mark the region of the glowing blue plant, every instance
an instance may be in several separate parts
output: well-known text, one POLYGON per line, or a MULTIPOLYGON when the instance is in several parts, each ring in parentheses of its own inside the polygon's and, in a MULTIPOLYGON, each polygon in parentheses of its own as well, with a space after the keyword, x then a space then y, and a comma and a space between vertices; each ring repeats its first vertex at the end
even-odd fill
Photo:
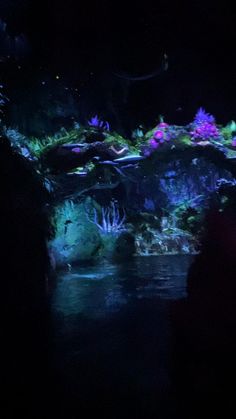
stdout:
POLYGON ((93 217, 87 213, 87 217, 89 221, 95 224, 99 229, 102 234, 115 233, 125 230, 124 226, 125 218, 126 220, 126 215, 124 211, 123 212, 123 216, 121 216, 119 208, 117 206, 113 200, 110 204, 110 206, 105 208, 103 206, 101 210, 101 215, 99 218, 98 212, 96 208, 93 209, 93 217))
POLYGON ((143 138, 144 134, 143 130, 139 128, 135 129, 132 133, 132 138, 137 139, 143 138))
POLYGON ((194 124, 198 124, 197 125, 205 123, 214 124, 215 122, 215 118, 204 110, 203 108, 199 108, 199 109, 196 114, 194 120, 194 124))
POLYGON ((104 129, 105 130, 109 131, 110 129, 109 123, 107 121, 103 121, 99 119, 97 115, 93 116, 88 122, 88 123, 91 127, 100 128, 104 129))

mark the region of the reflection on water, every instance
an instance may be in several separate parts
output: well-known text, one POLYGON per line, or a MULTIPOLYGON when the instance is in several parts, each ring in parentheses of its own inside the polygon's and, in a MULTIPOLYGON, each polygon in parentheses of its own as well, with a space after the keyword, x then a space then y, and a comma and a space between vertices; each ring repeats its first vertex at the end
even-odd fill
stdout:
POLYGON ((119 311, 125 305, 138 299, 158 297, 162 299, 177 299, 185 296, 186 274, 192 259, 190 256, 183 255, 175 256, 138 257, 133 260, 122 265, 113 265, 105 263, 98 266, 84 267, 76 267, 72 271, 60 274, 57 285, 53 295, 52 304, 53 310, 59 312, 65 316, 80 314, 84 314, 87 318, 94 318, 109 315, 109 313, 119 311))
POLYGON ((169 316, 171 301, 185 296, 186 274, 192 258, 188 256, 159 256, 157 257, 139 257, 122 265, 103 264, 96 266, 74 268, 71 272, 61 273, 52 296, 52 313, 54 328, 54 351, 53 356, 56 370, 63 387, 64 401, 68 419, 77 417, 78 410, 85 409, 87 418, 94 408, 96 412, 103 410, 112 419, 124 417, 145 418, 158 417, 158 419, 175 418, 175 402, 172 396, 172 380, 170 371, 171 331, 169 316), (75 414, 68 416, 68 405, 75 414))

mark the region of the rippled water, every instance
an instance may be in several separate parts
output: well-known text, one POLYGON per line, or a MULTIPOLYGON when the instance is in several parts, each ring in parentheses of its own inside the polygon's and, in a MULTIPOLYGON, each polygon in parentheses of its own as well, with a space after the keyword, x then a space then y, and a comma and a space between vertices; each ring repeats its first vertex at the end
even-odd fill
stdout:
POLYGON ((75 314, 82 313, 89 318, 93 318, 103 316, 109 316, 109 313, 120 310, 131 301, 139 299, 158 297, 162 299, 177 299, 185 296, 186 278, 187 271, 193 257, 184 255, 174 256, 137 257, 133 260, 122 265, 113 265, 105 263, 98 266, 84 267, 76 267, 69 272, 61 273, 58 278, 58 283, 53 295, 52 305, 54 310, 59 311, 66 316, 75 314))
POLYGON ((103 264, 96 266, 74 268, 69 272, 60 273, 52 297, 52 315, 54 322, 54 357, 56 370, 64 387, 65 403, 77 414, 83 408, 87 413, 87 418, 93 410, 103 412, 110 419, 124 417, 141 418, 145 417, 174 418, 174 403, 171 399, 171 376, 170 372, 171 328, 169 320, 169 312, 172 301, 185 296, 186 275, 192 256, 177 256, 139 257, 122 265, 103 264))

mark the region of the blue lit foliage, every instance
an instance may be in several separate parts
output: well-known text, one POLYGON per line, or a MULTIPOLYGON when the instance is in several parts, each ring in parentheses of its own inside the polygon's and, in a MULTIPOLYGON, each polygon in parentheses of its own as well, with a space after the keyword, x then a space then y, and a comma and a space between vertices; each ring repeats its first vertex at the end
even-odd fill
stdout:
POLYGON ((92 218, 87 212, 87 217, 89 221, 95 224, 99 229, 102 234, 108 234, 110 233, 115 234, 122 231, 125 231, 125 224, 126 215, 123 209, 123 216, 116 202, 112 201, 108 207, 102 207, 99 216, 98 211, 94 206, 93 210, 93 214, 92 218))
POLYGON ((199 125, 203 124, 204 123, 214 124, 215 122, 215 117, 206 112, 203 108, 199 108, 199 109, 196 114, 194 120, 194 124, 199 125))
MULTIPOLYGON (((131 139, 127 139, 115 132, 111 133, 109 123, 103 121, 96 115, 89 120, 86 126, 77 123, 69 132, 62 128, 57 134, 43 138, 27 138, 14 129, 4 128, 5 134, 10 140, 16 151, 25 154, 49 182, 49 190, 52 184, 57 204, 55 212, 55 237, 50 243, 50 249, 58 266, 91 259, 95 260, 129 252, 135 241, 136 254, 193 253, 197 247, 197 240, 205 210, 224 182, 235 182, 236 169, 232 167, 232 157, 236 157, 234 138, 235 123, 222 127, 216 125, 215 118, 200 107, 193 122, 185 126, 175 126, 162 121, 152 129, 147 131, 142 127, 134 132, 131 139), (52 159, 47 159, 48 154, 52 159)), ((4 105, 4 94, 0 98, 0 105, 4 105)))
POLYGON ((108 122, 107 121, 103 121, 99 119, 97 115, 93 116, 88 122, 89 126, 97 128, 101 128, 102 129, 108 131, 110 130, 110 126, 108 122))
POLYGON ((204 108, 200 108, 196 114, 196 115, 193 122, 193 128, 191 132, 190 131, 191 137, 191 139, 197 141, 207 141, 219 139, 220 133, 215 123, 215 118, 211 115, 205 112, 204 108))

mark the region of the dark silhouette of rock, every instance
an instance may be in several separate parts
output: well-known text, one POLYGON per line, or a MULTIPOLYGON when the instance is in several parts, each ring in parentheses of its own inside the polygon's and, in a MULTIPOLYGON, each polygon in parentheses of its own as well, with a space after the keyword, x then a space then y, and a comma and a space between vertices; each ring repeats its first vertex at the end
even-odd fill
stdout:
POLYGON ((213 417, 220 412, 227 416, 232 408, 235 415, 235 407, 233 406, 234 390, 232 383, 235 377, 236 371, 235 353, 236 349, 236 308, 235 304, 236 296, 236 260, 235 256, 236 246, 236 220, 235 215, 232 211, 218 212, 213 210, 208 214, 206 225, 206 233, 200 254, 196 257, 189 271, 187 286, 187 299, 174 303, 172 314, 172 320, 175 338, 173 344, 173 370, 179 404, 182 417, 199 417, 203 409, 208 417, 213 417))
POLYGON ((14 152, 6 138, 0 137, 0 175, 1 181, 0 194, 1 198, 0 213, 1 248, 1 343, 1 405, 0 410, 8 415, 2 417, 10 417, 16 408, 18 412, 23 412, 31 417, 43 411, 48 400, 48 392, 51 380, 51 373, 49 372, 50 354, 49 336, 50 330, 47 287, 49 264, 46 241, 50 234, 50 224, 48 220, 46 203, 49 197, 41 182, 39 177, 32 168, 30 163, 23 157, 14 152))

